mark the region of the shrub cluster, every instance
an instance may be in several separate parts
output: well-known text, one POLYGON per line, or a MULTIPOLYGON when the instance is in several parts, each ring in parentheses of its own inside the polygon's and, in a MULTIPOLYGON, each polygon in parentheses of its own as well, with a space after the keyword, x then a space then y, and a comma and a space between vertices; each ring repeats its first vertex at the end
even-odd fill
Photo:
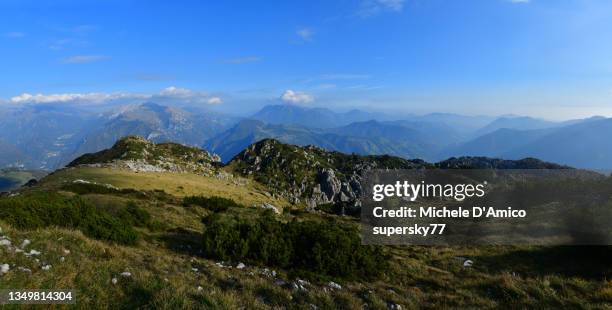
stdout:
POLYGON ((196 205, 205 208, 214 212, 222 212, 226 210, 231 207, 240 207, 242 206, 230 199, 220 197, 216 196, 211 197, 195 196, 187 196, 189 197, 184 197, 183 202, 183 206, 196 205))
POLYGON ((316 209, 329 214, 342 215, 346 215, 359 218, 361 215, 361 208, 353 206, 351 204, 344 202, 336 202, 334 203, 321 204, 316 207, 316 209))
POLYGON ((151 217, 149 213, 143 209, 137 206, 133 201, 129 201, 126 206, 118 211, 116 215, 121 221, 129 225, 139 227, 147 227, 150 223, 151 217))
POLYGON ((285 223, 276 220, 270 211, 264 215, 251 220, 219 213, 210 216, 204 220, 205 226, 203 246, 206 255, 213 258, 222 260, 245 261, 258 264, 278 266, 282 268, 289 268, 307 276, 322 277, 335 277, 349 279, 369 279, 377 277, 388 268, 388 258, 381 247, 362 245, 357 229, 352 226, 340 225, 332 222, 300 221, 295 220, 285 223))
POLYGON ((124 244, 134 244, 139 237, 131 224, 135 221, 134 216, 140 217, 144 211, 137 211, 132 207, 128 207, 121 217, 115 217, 108 213, 95 207, 78 196, 68 197, 55 193, 46 193, 42 192, 8 198, 0 199, 0 219, 20 229, 33 229, 52 226, 71 228, 80 230, 86 235, 93 238, 124 244))
POLYGON ((70 183, 63 186, 62 189, 68 191, 81 195, 90 194, 96 194, 131 195, 141 198, 147 197, 141 192, 134 189, 120 189, 100 184, 90 183, 70 183))

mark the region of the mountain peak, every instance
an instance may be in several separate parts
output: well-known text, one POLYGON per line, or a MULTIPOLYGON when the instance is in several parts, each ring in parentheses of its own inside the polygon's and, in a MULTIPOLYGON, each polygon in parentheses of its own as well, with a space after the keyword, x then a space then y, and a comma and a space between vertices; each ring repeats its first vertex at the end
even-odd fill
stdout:
POLYGON ((365 156, 327 151, 315 146, 301 146, 286 144, 274 139, 263 139, 249 146, 230 161, 228 165, 234 172, 247 176, 253 176, 255 180, 266 185, 274 192, 294 202, 303 201, 312 207, 320 204, 340 202, 353 205, 362 191, 361 184, 362 173, 372 169, 407 169, 421 167, 427 164, 418 160, 409 160, 387 155, 373 155, 365 156))
POLYGON ((73 167, 83 165, 110 166, 112 168, 127 168, 138 171, 161 171, 184 172, 196 172, 198 173, 209 172, 215 163, 219 161, 218 157, 200 149, 175 143, 164 143, 156 144, 140 136, 127 136, 117 141, 111 148, 98 152, 83 155, 71 162, 68 166, 73 167))
POLYGON ((353 110, 346 113, 338 113, 326 108, 316 107, 307 107, 290 104, 283 104, 281 105, 269 105, 264 107, 252 117, 270 124, 297 125, 312 128, 331 128, 346 125, 355 122, 369 120, 375 118, 369 113, 357 110, 353 110))

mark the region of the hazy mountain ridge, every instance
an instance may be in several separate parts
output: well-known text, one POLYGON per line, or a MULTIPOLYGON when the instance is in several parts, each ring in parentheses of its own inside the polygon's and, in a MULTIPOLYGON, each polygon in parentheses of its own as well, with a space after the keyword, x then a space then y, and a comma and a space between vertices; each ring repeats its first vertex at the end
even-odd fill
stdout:
POLYGON ((152 102, 118 107, 103 113, 95 113, 88 111, 54 105, 35 105, 3 110, 0 115, 0 167, 20 165, 26 168, 51 170, 63 166, 82 154, 94 152, 110 147, 120 138, 130 135, 140 135, 156 142, 178 141, 185 144, 201 146, 205 140, 221 132, 234 122, 235 118, 212 112, 202 111, 189 112, 178 108, 163 106, 152 102))
POLYGON ((388 115, 357 110, 341 113, 322 108, 313 108, 286 104, 266 106, 253 117, 266 120, 240 119, 196 107, 185 109, 148 103, 116 107, 103 113, 55 105, 32 105, 0 109, 0 167, 17 166, 32 169, 52 169, 63 166, 82 154, 94 152, 110 147, 123 136, 140 135, 154 142, 176 141, 183 144, 201 147, 218 154, 227 161, 251 144, 263 139, 270 138, 297 145, 316 145, 327 150, 364 155, 388 154, 405 158, 419 158, 435 162, 454 156, 483 156, 513 159, 532 157, 579 167, 596 168, 612 168, 612 150, 605 147, 605 138, 612 130, 606 126, 588 129, 607 119, 601 117, 561 122, 553 122, 528 117, 504 116, 497 118, 485 116, 466 116, 447 113, 435 113, 424 115, 407 115, 392 117, 388 115))
POLYGON ((553 122, 534 118, 530 117, 518 116, 503 116, 496 119, 484 127, 476 131, 475 134, 477 136, 482 136, 500 129, 530 130, 544 129, 549 128, 557 127, 562 125, 561 123, 553 122))
POLYGON ((1 152, 0 161, 0 167, 24 167, 30 164, 31 160, 29 156, 19 150, 16 146, 9 143, 0 139, 0 148, 1 152))
POLYGON ((112 146, 114 142, 122 137, 130 135, 139 135, 155 142, 167 142, 172 141, 192 145, 202 145, 205 140, 217 134, 223 130, 228 119, 220 120, 205 114, 194 114, 181 109, 164 106, 152 103, 138 104, 106 117, 104 123, 84 137, 75 152, 71 156, 97 151, 112 146))
POLYGON ((21 153, 26 155, 26 159, 20 159, 28 168, 43 169, 53 168, 60 164, 62 155, 72 150, 75 145, 74 137, 80 133, 86 131, 92 120, 92 115, 81 110, 53 105, 35 105, 7 111, 1 115, 0 124, 0 139, 11 145, 21 153))
POLYGON ((513 159, 528 157, 533 157, 548 161, 564 164, 576 167, 594 169, 609 169, 612 165, 612 146, 608 138, 612 133, 612 119, 600 118, 591 118, 580 121, 571 122, 570 125, 546 129, 532 130, 519 130, 501 129, 468 142, 458 147, 445 151, 444 155, 451 156, 469 155, 473 156, 477 155, 513 159))
POLYGON ((287 143, 299 145, 315 145, 331 151, 337 151, 347 153, 354 153, 362 155, 381 155, 386 154, 409 158, 430 158, 439 148, 418 131, 413 129, 389 123, 382 123, 374 121, 355 123, 342 127, 323 129, 315 129, 292 125, 273 125, 255 120, 243 120, 234 127, 205 143, 204 147, 212 152, 220 155, 223 160, 227 161, 251 144, 266 138, 272 138, 287 143))
POLYGON ((498 157, 506 153, 511 151, 515 148, 522 146, 529 142, 534 141, 554 131, 553 129, 523 130, 502 128, 495 131, 476 138, 460 145, 448 148, 442 152, 441 157, 463 156, 481 156, 498 157))
POLYGON ((337 127, 350 124, 350 123, 384 118, 382 115, 367 112, 359 110, 352 110, 345 113, 338 113, 325 108, 318 108, 306 107, 290 104, 267 105, 250 118, 258 120, 271 124, 290 125, 298 125, 311 128, 328 128, 337 127))

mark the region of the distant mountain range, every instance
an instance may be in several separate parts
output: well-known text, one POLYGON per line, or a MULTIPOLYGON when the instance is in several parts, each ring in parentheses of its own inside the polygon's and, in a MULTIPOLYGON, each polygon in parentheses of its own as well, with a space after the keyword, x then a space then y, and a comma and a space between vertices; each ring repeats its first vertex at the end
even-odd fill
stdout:
POLYGON ((130 135, 138 135, 154 142, 161 142, 178 141, 186 145, 200 146, 208 139, 213 137, 221 132, 233 123, 232 118, 214 113, 191 113, 181 109, 163 106, 152 103, 145 103, 140 105, 125 107, 117 111, 103 115, 97 122, 95 129, 88 131, 87 135, 80 138, 76 150, 65 159, 65 163, 77 156, 87 153, 95 152, 109 147, 122 137, 130 135))
POLYGON ((61 156, 72 151, 75 147, 73 138, 80 133, 86 132, 92 123, 92 115, 83 111, 72 108, 66 108, 59 105, 35 105, 17 109, 6 109, 0 113, 0 159, 1 167, 11 166, 18 167, 24 166, 28 168, 40 169, 56 167, 60 164, 61 156))
POLYGON ((56 105, 51 106, 35 105, 17 109, 7 110, 0 112, 0 167, 22 167, 32 169, 50 170, 63 166, 80 155, 98 151, 112 146, 117 139, 129 135, 139 135, 155 142, 177 141, 184 144, 200 146, 208 139, 222 132, 235 123, 235 118, 208 111, 196 111, 192 112, 176 108, 163 106, 153 103, 124 106, 101 114, 71 108, 63 108, 56 105))
POLYGON ((366 112, 359 110, 354 110, 344 113, 337 113, 328 109, 322 108, 311 108, 287 104, 281 104, 266 106, 250 118, 271 124, 292 125, 298 125, 310 128, 329 128, 343 126, 354 122, 358 122, 376 119, 380 119, 385 116, 366 112))
POLYGON ((273 125, 255 120, 243 120, 232 128, 206 142, 203 147, 214 153, 220 155, 223 161, 228 161, 247 146, 265 138, 273 138, 283 142, 298 145, 315 145, 330 150, 346 153, 354 153, 362 155, 380 155, 385 154, 409 158, 430 158, 444 146, 436 141, 435 132, 422 131, 395 123, 371 121, 353 123, 341 127, 321 129, 308 128, 295 125, 273 125))
POLYGON ((476 155, 512 159, 528 157, 533 157, 577 167, 595 169, 610 169, 612 165, 612 145, 609 138, 612 134, 612 119, 600 118, 592 118, 579 122, 573 122, 566 126, 545 129, 525 130, 501 129, 477 138, 462 145, 448 150, 444 155, 449 156, 472 156, 476 155))
POLYGON ((520 116, 504 116, 496 118, 487 116, 466 116, 446 113, 394 116, 357 110, 339 113, 323 108, 312 108, 288 104, 267 106, 248 118, 239 118, 201 109, 189 109, 164 106, 152 102, 113 108, 103 113, 58 105, 33 105, 0 109, 0 167, 14 167, 49 170, 61 167, 80 155, 109 148, 118 138, 129 135, 138 135, 154 142, 172 141, 204 148, 219 155, 223 161, 229 161, 247 146, 263 139, 270 138, 297 145, 315 145, 328 150, 363 155, 392 155, 410 159, 418 158, 430 161, 439 161, 450 157, 469 156, 482 156, 512 159, 531 157, 581 168, 603 169, 612 168, 612 145, 606 140, 612 133, 612 119, 597 117, 560 122, 555 122, 520 116))
POLYGON ((530 130, 551 128, 556 127, 562 124, 549 121, 528 117, 513 116, 511 117, 504 116, 496 119, 487 125, 477 130, 474 134, 476 136, 480 136, 496 131, 500 129, 507 129, 530 130))

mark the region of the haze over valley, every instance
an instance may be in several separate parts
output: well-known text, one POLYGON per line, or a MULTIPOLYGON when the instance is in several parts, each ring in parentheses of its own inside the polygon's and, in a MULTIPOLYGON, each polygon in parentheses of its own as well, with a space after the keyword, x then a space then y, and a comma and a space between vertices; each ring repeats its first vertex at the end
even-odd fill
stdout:
POLYGON ((347 112, 336 112, 330 109, 283 103, 267 105, 252 115, 240 117, 212 110, 178 105, 164 105, 148 102, 115 106, 104 110, 52 104, 35 104, 7 107, 0 106, 0 167, 42 170, 53 170, 61 167, 82 154, 95 152, 112 146, 119 138, 130 135, 138 135, 154 142, 175 142, 203 148, 220 156, 223 161, 228 161, 250 144, 266 138, 273 138, 289 144, 318 146, 327 150, 364 155, 388 154, 409 159, 422 159, 428 161, 440 161, 451 157, 470 156, 482 156, 505 159, 519 159, 530 157, 580 168, 599 169, 612 168, 612 147, 605 141, 612 133, 612 119, 597 117, 558 122, 529 117, 506 115, 498 117, 435 113, 422 115, 408 114, 398 116, 354 109, 347 112))

